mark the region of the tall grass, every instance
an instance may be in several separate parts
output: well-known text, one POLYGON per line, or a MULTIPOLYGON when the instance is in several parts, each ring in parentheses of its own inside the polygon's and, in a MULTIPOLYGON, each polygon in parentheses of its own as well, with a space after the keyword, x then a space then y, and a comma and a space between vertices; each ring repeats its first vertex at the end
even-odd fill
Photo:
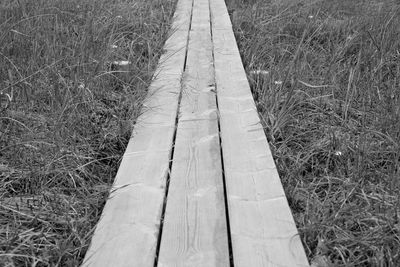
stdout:
POLYGON ((400 41, 400 5, 399 1, 327 0, 295 0, 289 1, 240 0, 228 2, 237 39, 256 103, 266 131, 281 178, 307 253, 313 266, 400 266, 400 41))
POLYGON ((130 136, 131 128, 137 116, 169 30, 169 24, 175 0, 34 0, 1 0, 0 8, 0 266, 76 266, 82 260, 89 243, 93 229, 99 217, 120 160, 130 136))

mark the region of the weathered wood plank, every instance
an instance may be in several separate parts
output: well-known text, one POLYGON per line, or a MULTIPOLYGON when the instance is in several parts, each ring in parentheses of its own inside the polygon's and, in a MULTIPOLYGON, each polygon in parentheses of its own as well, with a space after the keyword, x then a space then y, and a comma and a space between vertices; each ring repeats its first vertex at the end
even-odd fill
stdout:
POLYGON ((254 102, 242 64, 225 4, 223 0, 211 0, 212 26, 217 93, 220 116, 221 135, 229 215, 233 255, 235 267, 248 266, 308 266, 308 262, 280 181, 254 102))
POLYGON ((189 46, 182 96, 169 190, 158 262, 158 266, 229 266, 229 255, 223 185, 222 168, 220 150, 213 66, 209 6, 208 0, 195 0, 194 4, 189 46))
POLYGON ((97 226, 89 248, 82 266, 106 267, 115 266, 153 266, 155 258, 161 216, 167 178, 169 170, 169 163, 175 129, 175 124, 178 107, 178 101, 181 88, 181 80, 184 66, 192 6, 192 0, 179 0, 173 23, 171 35, 164 46, 165 52, 160 59, 159 65, 144 105, 142 114, 139 118, 123 158, 109 197, 97 226))

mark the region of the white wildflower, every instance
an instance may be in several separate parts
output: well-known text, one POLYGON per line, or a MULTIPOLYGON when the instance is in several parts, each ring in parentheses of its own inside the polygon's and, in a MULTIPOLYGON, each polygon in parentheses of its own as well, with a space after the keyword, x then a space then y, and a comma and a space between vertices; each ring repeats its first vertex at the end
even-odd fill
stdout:
POLYGON ((346 40, 348 41, 352 41, 355 37, 355 35, 350 35, 348 36, 347 36, 346 40))
POLYGON ((268 75, 269 73, 269 71, 265 70, 254 70, 250 71, 250 74, 259 75, 268 75))
POLYGON ((129 61, 115 61, 114 60, 113 65, 120 66, 126 66, 131 64, 131 62, 129 61))
POLYGON ((314 17, 315 16, 311 15, 307 17, 310 19, 313 19, 314 17))
POLYGON ((342 154, 342 152, 340 151, 335 151, 334 155, 335 154, 337 156, 341 156, 342 154))
POLYGON ((277 85, 282 85, 282 81, 279 80, 274 82, 276 86, 277 85))
POLYGON ((111 48, 115 49, 119 47, 118 46, 113 44, 112 46, 111 44, 111 48))

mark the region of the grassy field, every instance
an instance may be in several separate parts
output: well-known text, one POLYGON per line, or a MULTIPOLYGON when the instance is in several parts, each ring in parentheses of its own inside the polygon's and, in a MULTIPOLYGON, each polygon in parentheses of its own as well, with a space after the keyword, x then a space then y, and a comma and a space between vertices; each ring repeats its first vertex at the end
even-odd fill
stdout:
POLYGON ((0 266, 77 266, 83 258, 126 145, 129 139, 132 125, 139 114, 141 105, 169 30, 170 20, 175 4, 175 0, 89 0, 1 0, 0 8, 0 266))
MULTIPOLYGON (((305 249, 313 266, 400 266, 400 2, 392 0, 227 0, 236 35, 251 86, 305 249)), ((132 125, 137 117, 168 32, 170 19, 174 8, 175 0, 35 0, 1 0, 0 5, 0 266, 77 266, 83 258, 130 134, 132 125)))
POLYGON ((400 59, 400 5, 399 1, 357 0, 228 0, 228 6, 244 64, 275 160, 306 251, 313 266, 400 266, 400 59))

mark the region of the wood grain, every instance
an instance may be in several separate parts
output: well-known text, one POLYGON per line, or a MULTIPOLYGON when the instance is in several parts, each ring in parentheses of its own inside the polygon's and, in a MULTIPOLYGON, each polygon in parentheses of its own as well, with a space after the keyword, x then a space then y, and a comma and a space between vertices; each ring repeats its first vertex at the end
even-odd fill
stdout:
POLYGON ((123 158, 111 192, 82 266, 154 266, 157 243, 159 236, 161 216, 175 132, 176 136, 169 190, 157 266, 230 266, 228 243, 232 245, 234 266, 309 266, 274 163, 250 90, 242 64, 224 1, 218 0, 179 0, 175 14, 171 34, 164 47, 166 52, 161 58, 146 100, 123 158), (223 184, 223 168, 224 166, 230 228, 227 230, 223 184), (183 73, 187 48, 188 50, 185 75, 183 73), (179 116, 177 130, 175 124, 179 107, 179 116), (222 146, 224 163, 221 160, 220 147, 222 146), (181 106, 177 107, 182 88, 181 106), (210 14, 212 27, 212 39, 210 31, 210 14), (215 90, 218 97, 218 106, 215 97, 215 90), (230 230, 231 240, 227 239, 230 230))
POLYGON ((165 193, 166 181, 169 170, 169 163, 175 129, 175 124, 181 87, 181 80, 184 66, 192 6, 192 0, 179 0, 173 23, 171 34, 164 47, 165 53, 161 56, 159 65, 142 110, 142 114, 139 118, 123 158, 108 199, 99 222, 97 226, 88 251, 82 266, 106 267, 115 266, 153 266, 158 238, 160 220, 165 193))
POLYGON ((223 0, 211 0, 212 26, 217 94, 220 118, 221 135, 230 225, 232 242, 233 258, 235 267, 260 266, 309 266, 289 207, 254 103, 238 50, 225 4, 223 0))
POLYGON ((195 0, 194 4, 189 46, 180 111, 171 176, 159 257, 158 266, 229 266, 229 256, 223 186, 222 166, 221 161, 213 66, 209 6, 208 0, 195 0))

